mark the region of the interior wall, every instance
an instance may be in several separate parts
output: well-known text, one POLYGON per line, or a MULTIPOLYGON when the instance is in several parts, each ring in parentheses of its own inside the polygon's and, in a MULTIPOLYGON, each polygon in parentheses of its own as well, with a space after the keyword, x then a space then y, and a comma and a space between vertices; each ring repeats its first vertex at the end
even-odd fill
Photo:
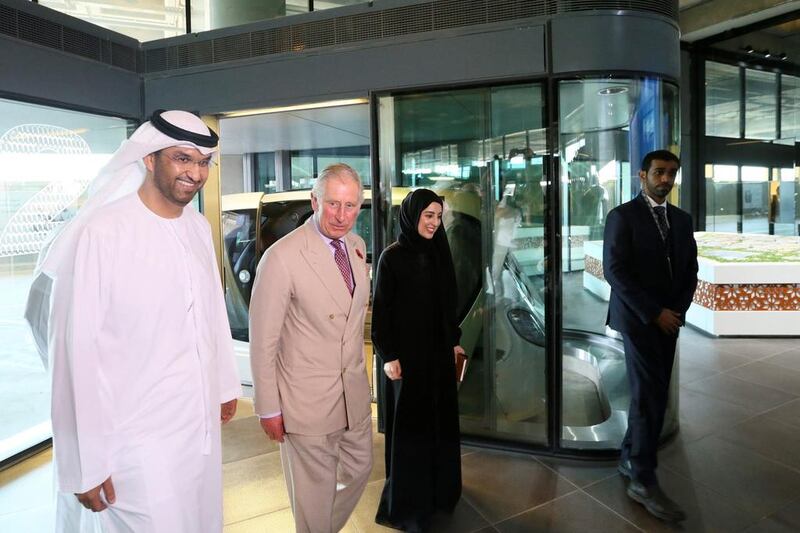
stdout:
POLYGON ((0 95, 7 98, 42 103, 128 118, 140 119, 142 98, 142 82, 139 74, 105 64, 0 35, 0 95))

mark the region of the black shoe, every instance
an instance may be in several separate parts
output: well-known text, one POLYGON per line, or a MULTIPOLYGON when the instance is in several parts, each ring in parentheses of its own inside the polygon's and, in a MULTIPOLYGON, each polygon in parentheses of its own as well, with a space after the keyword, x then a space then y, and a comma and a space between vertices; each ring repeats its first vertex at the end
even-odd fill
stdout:
POLYGON ((670 522, 679 522, 686 519, 686 515, 677 504, 664 494, 658 485, 655 485, 647 487, 636 481, 631 481, 628 486, 627 490, 627 494, 630 498, 644 506, 648 512, 662 520, 670 522))
POLYGON ((629 480, 632 479, 632 466, 629 460, 621 460, 617 468, 618 473, 629 480))

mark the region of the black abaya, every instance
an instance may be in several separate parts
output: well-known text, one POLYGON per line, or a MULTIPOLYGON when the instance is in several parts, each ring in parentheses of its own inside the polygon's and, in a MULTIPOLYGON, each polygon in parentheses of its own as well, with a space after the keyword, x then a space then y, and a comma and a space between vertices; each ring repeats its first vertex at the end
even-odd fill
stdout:
POLYGON ((461 494, 460 437, 453 347, 458 344, 460 334, 455 314, 455 279, 444 230, 440 227, 432 241, 425 240, 416 233, 416 223, 422 210, 433 201, 441 201, 429 190, 416 190, 401 214, 401 239, 384 250, 379 261, 373 301, 372 341, 383 362, 399 359, 402 375, 402 380, 391 381, 384 374, 385 392, 386 480, 376 519, 380 523, 404 527, 424 521, 437 510, 452 512, 461 494))

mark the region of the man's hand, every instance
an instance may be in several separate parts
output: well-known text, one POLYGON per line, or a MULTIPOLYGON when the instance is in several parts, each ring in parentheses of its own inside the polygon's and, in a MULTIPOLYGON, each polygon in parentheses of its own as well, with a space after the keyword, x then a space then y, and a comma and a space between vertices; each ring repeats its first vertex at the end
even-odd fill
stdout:
POLYGON ((676 335, 682 323, 680 314, 670 309, 664 308, 654 322, 662 332, 669 335, 676 335))
POLYGON ((383 368, 386 375, 390 380, 397 380, 402 378, 402 371, 401 366, 399 360, 393 360, 385 363, 383 368))
POLYGON ((106 503, 111 504, 115 503, 115 491, 112 483, 111 476, 100 485, 84 493, 75 494, 79 502, 86 508, 95 512, 99 512, 104 510, 108 507, 106 503), (101 490, 103 494, 101 498, 101 490))
POLYGON ((260 421, 261 427, 271 440, 276 441, 280 443, 284 442, 285 429, 284 427, 282 415, 269 418, 261 418, 260 421))
POLYGON ((237 399, 234 399, 227 402, 221 404, 221 415, 220 419, 222 424, 226 424, 228 422, 232 419, 236 412, 237 406, 237 399))

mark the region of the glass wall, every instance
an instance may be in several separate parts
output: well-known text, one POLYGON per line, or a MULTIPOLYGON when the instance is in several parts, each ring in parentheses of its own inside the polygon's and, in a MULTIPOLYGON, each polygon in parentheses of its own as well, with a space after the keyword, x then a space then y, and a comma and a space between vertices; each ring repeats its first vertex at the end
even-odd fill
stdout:
POLYGON ((781 75, 781 138, 796 138, 800 137, 800 77, 785 75, 781 75))
MULTIPOLYGON (((186 9, 184 0, 38 0, 39 4, 93 24, 130 36, 142 42, 176 36, 186 33, 186 9)), ((192 0, 193 6, 196 0, 192 0)))
POLYGON ((740 216, 741 209, 739 205, 740 196, 739 175, 739 168, 735 165, 706 164, 705 168, 706 188, 706 231, 739 233, 741 227, 740 216))
POLYGON ((769 68, 747 68, 706 61, 706 96, 705 185, 706 207, 705 230, 714 231, 791 235, 798 235, 798 184, 797 138, 800 127, 800 78, 769 68), (744 111, 743 121, 736 110, 744 111))
MULTIPOLYGON (((132 37, 142 42, 171 37, 187 33, 187 2, 183 0, 38 0, 39 4, 91 23, 132 37)), ((367 0, 190 0, 190 32, 198 32, 240 25, 258 21, 362 3, 367 0)))
POLYGON ((706 65, 705 102, 705 112, 706 134, 710 136, 740 138, 740 103, 742 95, 739 67, 708 61, 706 65))
POLYGON ((779 137, 776 130, 777 122, 777 74, 753 69, 745 69, 745 137, 749 139, 774 139, 779 137))
MULTIPOLYGON (((605 327, 609 289, 602 273, 603 232, 607 213, 616 206, 633 198, 640 190, 639 168, 644 154, 657 149, 669 149, 676 153, 679 141, 678 92, 675 86, 654 78, 630 79, 604 79, 563 80, 559 84, 559 136, 562 242, 562 447, 587 449, 618 447, 626 429, 629 395, 622 344, 605 327)), ((668 199, 677 205, 680 194, 677 186, 668 199)), ((675 424, 670 414, 664 432, 673 431, 675 424)))
POLYGON ((337 162, 349 164, 359 173, 365 186, 371 185, 369 134, 369 112, 367 104, 349 105, 276 112, 220 119, 220 130, 222 161, 222 189, 224 194, 247 192, 275 192, 296 189, 310 189, 319 174, 327 165, 337 162))
POLYGON ((48 375, 37 353, 23 314, 38 254, 50 233, 66 221, 90 180, 127 136, 130 124, 125 120, 61 110, 0 99, 0 293, 4 296, 0 300, 0 405, 0 461, 50 437, 50 391, 48 375))
MULTIPOLYGON (((545 328, 548 318, 545 306, 546 272, 548 264, 545 258, 545 213, 549 155, 546 142, 545 101, 541 84, 528 84, 503 87, 468 89, 383 97, 379 99, 379 154, 384 213, 394 213, 393 208, 413 187, 429 187, 445 197, 445 225, 456 266, 463 345, 472 359, 459 392, 462 433, 470 435, 489 436, 542 444, 547 443, 548 401, 546 391, 547 346, 545 328)), ((386 216, 386 245, 397 237, 396 215, 386 216)))

